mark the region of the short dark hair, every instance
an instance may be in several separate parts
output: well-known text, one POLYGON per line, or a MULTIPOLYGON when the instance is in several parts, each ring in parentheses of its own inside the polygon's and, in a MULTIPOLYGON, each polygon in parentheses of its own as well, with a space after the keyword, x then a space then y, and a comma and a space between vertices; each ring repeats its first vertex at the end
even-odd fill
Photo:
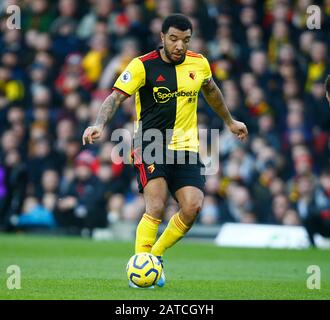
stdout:
POLYGON ((189 29, 193 32, 192 24, 191 22, 185 15, 181 14, 172 14, 168 16, 167 16, 163 22, 162 27, 162 31, 164 34, 167 33, 170 27, 173 27, 182 31, 185 31, 189 29))

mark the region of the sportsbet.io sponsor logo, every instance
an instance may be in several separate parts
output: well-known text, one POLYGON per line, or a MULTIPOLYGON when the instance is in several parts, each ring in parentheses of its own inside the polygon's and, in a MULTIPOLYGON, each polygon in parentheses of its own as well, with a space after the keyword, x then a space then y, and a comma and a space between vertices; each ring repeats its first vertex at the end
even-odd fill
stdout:
POLYGON ((172 92, 166 87, 154 87, 153 90, 153 96, 156 102, 159 103, 164 103, 168 102, 171 99, 179 97, 196 97, 198 93, 199 92, 195 90, 187 91, 176 91, 172 92))

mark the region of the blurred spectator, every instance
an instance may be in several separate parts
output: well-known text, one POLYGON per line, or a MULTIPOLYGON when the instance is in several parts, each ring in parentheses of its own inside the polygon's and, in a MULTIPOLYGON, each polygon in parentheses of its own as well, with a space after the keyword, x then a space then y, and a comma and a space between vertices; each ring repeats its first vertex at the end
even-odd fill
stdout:
POLYGON ((72 53, 67 56, 58 77, 57 78, 55 84, 58 91, 62 94, 66 94, 70 92, 75 90, 84 91, 89 91, 92 87, 92 82, 87 76, 82 66, 82 55, 79 53, 72 53))
POLYGON ((90 82, 95 83, 99 80, 103 67, 105 60, 109 53, 108 49, 108 45, 106 35, 102 33, 95 33, 91 38, 89 44, 91 49, 87 53, 82 60, 82 66, 85 72, 87 77, 90 82))
POLYGON ((22 32, 19 31, 21 30, 15 29, 9 29, 3 26, 1 26, 2 37, 0 37, 0 43, 2 46, 0 49, 1 53, 7 50, 16 52, 21 56, 19 57, 23 57, 22 52, 24 48, 24 44, 22 40, 22 32))
POLYGON ((265 90, 269 90, 270 89, 272 76, 269 65, 269 63, 266 52, 261 50, 257 50, 252 52, 251 53, 249 61, 249 65, 257 80, 257 84, 263 89, 265 90))
POLYGON ((108 198, 107 205, 107 219, 109 223, 109 224, 113 224, 117 222, 118 221, 123 219, 122 212, 125 202, 125 200, 122 194, 114 194, 108 198))
MULTIPOLYGON (((135 38, 140 44, 143 48, 146 46, 148 42, 147 39, 149 35, 149 30, 146 26, 144 17, 144 13, 142 7, 138 4, 133 2, 125 6, 125 8, 124 13, 123 13, 127 20, 128 32, 124 35, 129 36, 135 38)), ((120 39, 118 39, 119 44, 121 43, 120 39)))
POLYGON ((327 101, 324 99, 325 95, 325 90, 324 86, 323 81, 316 81, 311 87, 311 91, 306 97, 306 112, 309 117, 310 121, 312 121, 312 124, 323 131, 330 127, 330 110, 327 105, 327 101))
POLYGON ((264 114, 259 117, 258 122, 258 127, 259 129, 258 136, 262 137, 266 142, 269 145, 275 149, 279 151, 281 146, 280 140, 278 136, 278 132, 277 132, 275 127, 274 118, 269 114, 264 114))
POLYGON ((272 111, 271 107, 266 100, 266 98, 262 89, 258 87, 255 87, 251 89, 246 98, 246 102, 245 102, 249 112, 249 115, 254 118, 256 118, 253 120, 257 121, 257 118, 261 116, 262 115, 272 113, 272 111))
POLYGON ((316 187, 314 192, 313 197, 310 201, 308 206, 304 208, 307 212, 303 222, 305 226, 309 236, 312 245, 315 246, 315 242, 314 238, 315 234, 320 234, 325 237, 330 237, 330 169, 326 169, 321 172, 319 184, 316 187))
POLYGON ((48 32, 51 24, 55 17, 55 14, 52 5, 48 1, 44 0, 28 0, 27 3, 27 9, 24 13, 25 17, 23 27, 24 30, 28 30, 33 29, 42 32, 48 32))
POLYGON ((36 190, 35 195, 38 199, 42 199, 44 195, 49 194, 57 194, 59 190, 59 173, 55 170, 51 168, 52 169, 46 169, 43 173, 42 175, 40 189, 36 190))
POLYGON ((257 14, 256 9, 251 6, 247 5, 246 6, 242 6, 242 7, 239 14, 240 24, 242 27, 242 29, 247 29, 247 28, 252 26, 253 25, 257 22, 257 14))
POLYGON ((42 180, 42 176, 45 170, 50 169, 56 170, 60 173, 62 163, 62 159, 58 153, 51 148, 49 139, 46 137, 42 137, 30 141, 29 150, 29 157, 30 159, 28 163, 29 169, 29 180, 32 184, 31 186, 36 193, 38 193, 38 191, 41 187, 42 180))
MULTIPOLYGON (((124 206, 122 210, 123 219, 126 221, 135 222, 135 224, 145 211, 145 208, 144 199, 142 195, 136 194, 139 193, 135 191, 136 196, 130 199, 126 199, 126 201, 124 206)), ((169 216, 165 216, 164 218, 165 222, 169 220, 169 216)), ((169 211, 165 213, 167 214, 174 213, 169 211)), ((130 183, 135 184, 134 180, 130 183)))
POLYGON ((56 220, 59 226, 70 231, 70 232, 79 233, 83 228, 87 228, 91 230, 97 227, 105 227, 107 224, 104 195, 100 181, 95 175, 99 167, 97 159, 88 151, 83 151, 77 156, 74 169, 74 177, 65 190, 60 190, 60 192, 55 213, 56 220))
POLYGON ((212 225, 220 223, 219 218, 219 212, 218 204, 215 198, 211 196, 206 196, 204 200, 203 206, 199 215, 199 219, 200 223, 207 225, 212 225))
POLYGON ((116 15, 114 11, 114 5, 112 0, 95 0, 90 8, 90 12, 85 15, 80 22, 78 27, 77 32, 78 37, 84 40, 89 38, 93 34, 94 30, 96 24, 99 19, 106 19, 107 23, 107 32, 111 32, 115 26, 115 19, 116 15))
POLYGON ((1 142, 0 157, 2 162, 3 162, 6 156, 10 151, 15 150, 19 148, 19 141, 16 139, 14 131, 11 129, 5 131, 4 132, 1 137, 1 142))
POLYGON ((299 1, 295 3, 294 10, 292 17, 292 24, 296 27, 300 29, 304 29, 306 24, 306 9, 308 6, 313 4, 311 0, 306 0, 302 1, 299 1))
POLYGON ((263 39, 264 35, 264 33, 261 27, 262 26, 256 25, 258 24, 253 24, 246 29, 246 45, 242 46, 241 50, 242 52, 240 57, 244 60, 248 60, 250 56, 253 51, 257 51, 259 50, 264 51, 266 50, 265 45, 265 43, 263 39))
POLYGON ((134 57, 138 56, 139 51, 138 48, 138 42, 133 39, 125 39, 121 41, 121 49, 119 53, 109 61, 108 65, 104 69, 102 73, 101 77, 99 81, 99 88, 104 90, 108 90, 112 89, 113 84, 118 77, 124 70, 127 65, 134 57))
POLYGON ((6 153, 3 160, 3 165, 0 165, 1 188, 0 199, 0 229, 10 230, 12 226, 11 217, 20 215, 25 195, 27 184, 27 168, 25 164, 21 162, 21 157, 18 151, 14 148, 10 148, 6 153))
POLYGON ((298 60, 299 58, 302 67, 306 69, 307 63, 308 63, 310 58, 309 58, 315 38, 316 34, 309 30, 306 30, 301 33, 299 37, 299 45, 298 50, 299 48, 299 55, 298 60))
POLYGON ((248 189, 244 186, 233 183, 228 188, 227 196, 228 196, 227 200, 224 204, 220 210, 220 219, 221 223, 228 222, 255 223, 257 222, 256 215, 254 209, 254 205, 248 189))
POLYGON ((310 92, 313 83, 318 80, 323 80, 329 72, 327 65, 327 56, 328 56, 326 43, 318 40, 315 40, 312 44, 310 54, 311 60, 308 64, 307 69, 307 77, 305 85, 305 91, 310 92))
POLYGON ((99 153, 100 166, 97 175, 103 185, 104 190, 103 192, 106 197, 110 194, 125 194, 129 191, 126 180, 130 179, 131 171, 129 167, 124 165, 123 160, 118 155, 118 159, 114 159, 114 155, 112 153, 113 146, 110 142, 105 142, 102 146, 99 153))
POLYGON ((204 2, 197 2, 193 0, 178 0, 178 6, 181 13, 189 17, 193 22, 196 21, 195 24, 199 27, 194 29, 194 33, 198 34, 200 32, 203 38, 209 40, 213 38, 214 34, 215 22, 213 18, 209 14, 207 10, 204 2))
POLYGON ((63 167, 71 168, 74 166, 74 162, 81 149, 81 142, 80 137, 71 136, 73 137, 68 137, 66 141, 64 142, 63 143, 63 149, 59 149, 62 153, 64 156, 65 160, 65 166, 63 167))
POLYGON ((175 11, 174 5, 174 1, 172 0, 158 0, 160 1, 155 1, 155 14, 162 19, 163 19, 175 11))
POLYGON ((70 118, 63 118, 58 121, 56 128, 56 145, 55 147, 58 152, 65 152, 65 151, 67 147, 67 143, 73 139, 77 136, 77 134, 75 126, 75 121, 70 118))
POLYGON ((271 185, 275 178, 277 174, 276 165, 274 161, 269 159, 264 164, 262 168, 259 168, 259 174, 256 181, 253 184, 252 190, 254 198, 258 200, 255 205, 255 209, 258 216, 259 222, 268 223, 269 221, 269 204, 272 200, 273 195, 271 192, 271 185))
POLYGON ((13 74, 11 69, 7 67, 3 66, 0 65, 0 95, 3 96, 6 101, 6 102, 10 102, 14 101, 21 100, 24 98, 24 88, 22 82, 13 78, 13 74))
POLYGON ((53 51, 56 55, 62 61, 68 54, 79 51, 83 48, 83 43, 76 35, 76 31, 78 24, 78 11, 77 0, 59 0, 58 5, 59 16, 53 21, 51 25, 50 30, 53 36, 53 51))
POLYGON ((23 211, 21 215, 17 217, 12 217, 11 221, 13 225, 18 229, 29 229, 52 228, 57 227, 52 212, 48 210, 48 208, 42 204, 38 202, 37 198, 33 197, 27 197, 24 202, 23 211))
POLYGON ((295 205, 296 210, 298 213, 301 220, 305 220, 308 215, 309 211, 309 208, 313 198, 313 195, 315 187, 315 182, 312 175, 306 174, 298 177, 297 176, 296 187, 296 196, 297 198, 294 203, 295 205))
POLYGON ((252 157, 246 152, 242 146, 237 146, 231 153, 227 161, 223 162, 223 172, 226 176, 243 182, 246 184, 250 184, 252 180, 254 172, 254 161, 252 157))
MULTIPOLYGON (((150 51, 155 49, 156 48, 161 45, 161 40, 160 36, 162 25, 162 20, 160 17, 156 17, 151 20, 150 25, 151 33, 149 37, 148 38, 148 43, 147 47, 148 47, 150 51)), ((157 3, 165 2, 163 1, 165 0, 161 1, 157 1, 157 3)))
POLYGON ((59 27, 60 27, 63 18, 73 19, 71 20, 76 26, 77 22, 78 14, 77 0, 59 0, 58 3, 57 10, 58 8, 58 16, 54 21, 52 24, 51 28, 53 32, 59 27))
POLYGON ((275 21, 272 27, 272 34, 269 41, 268 52, 268 57, 271 64, 276 64, 279 56, 279 53, 282 47, 290 42, 289 32, 289 28, 287 24, 283 21, 275 21))
POLYGON ((272 210, 271 214, 270 221, 273 224, 282 224, 285 216, 289 209, 289 201, 285 194, 279 194, 274 197, 272 201, 272 210))

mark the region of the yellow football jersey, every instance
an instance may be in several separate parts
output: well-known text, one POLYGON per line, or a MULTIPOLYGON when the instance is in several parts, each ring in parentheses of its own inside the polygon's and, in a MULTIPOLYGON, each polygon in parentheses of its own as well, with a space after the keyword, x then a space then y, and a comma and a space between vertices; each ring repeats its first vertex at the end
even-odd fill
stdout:
POLYGON ((198 94, 203 84, 211 79, 212 75, 209 64, 206 58, 200 54, 198 54, 187 50, 185 60, 179 64, 168 63, 162 60, 158 49, 143 56, 135 58, 132 60, 114 84, 114 90, 117 90, 126 95, 130 96, 136 93, 136 104, 137 120, 142 123, 141 134, 149 129, 159 129, 167 139, 166 142, 167 147, 172 150, 183 150, 197 152, 199 147, 197 120, 197 110, 198 94))

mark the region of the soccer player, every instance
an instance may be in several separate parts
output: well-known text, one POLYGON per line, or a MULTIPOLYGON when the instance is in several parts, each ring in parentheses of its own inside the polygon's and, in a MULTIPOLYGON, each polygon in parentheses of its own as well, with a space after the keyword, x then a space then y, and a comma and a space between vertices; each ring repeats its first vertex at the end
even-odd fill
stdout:
MULTIPOLYGON (((248 134, 245 124, 233 119, 224 101, 222 93, 213 80, 209 64, 206 58, 200 54, 189 51, 188 47, 193 31, 192 24, 186 16, 179 14, 174 14, 167 17, 163 22, 161 35, 162 47, 147 54, 133 59, 115 83, 112 92, 105 100, 100 108, 94 125, 86 128, 82 137, 83 143, 92 143, 101 136, 102 131, 107 122, 111 119, 119 106, 125 99, 135 93, 137 118, 139 125, 134 135, 134 142, 142 137, 142 142, 134 144, 133 156, 139 190, 144 196, 146 211, 138 224, 136 232, 135 253, 150 252, 159 258, 161 262, 164 252, 182 238, 189 230, 193 224, 202 206, 204 194, 205 177, 200 173, 203 166, 198 156, 199 147, 197 121, 197 108, 198 92, 201 90, 207 102, 237 138, 243 140, 248 134), (174 163, 169 164, 161 155, 161 161, 150 163, 143 156, 149 142, 143 139, 143 134, 149 129, 158 129, 162 133, 165 152, 171 150, 175 163, 180 156, 184 159, 196 159, 190 163, 180 164, 174 163), (161 236, 156 240, 159 225, 164 214, 168 192, 169 190, 178 203, 181 210, 173 215, 161 236), (164 139, 169 131, 170 139, 164 139)), ((157 285, 162 287, 166 281, 163 273, 157 285)))
POLYGON ((328 101, 330 106, 330 75, 328 75, 325 82, 326 96, 326 97, 328 101))

